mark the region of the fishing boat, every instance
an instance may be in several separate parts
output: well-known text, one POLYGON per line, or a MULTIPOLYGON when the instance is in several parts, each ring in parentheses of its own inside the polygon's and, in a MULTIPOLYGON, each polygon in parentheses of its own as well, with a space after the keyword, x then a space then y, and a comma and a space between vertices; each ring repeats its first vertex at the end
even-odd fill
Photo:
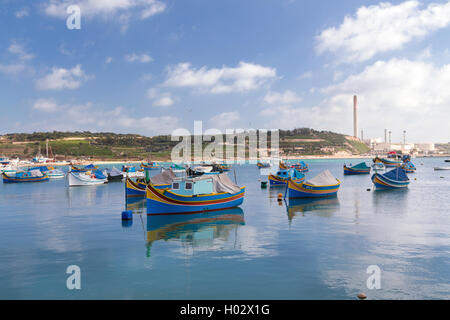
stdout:
POLYGON ((269 163, 265 163, 259 162, 258 161, 257 166, 259 169, 266 168, 270 168, 271 166, 271 164, 269 163))
POLYGON ((78 173, 83 172, 87 172, 89 171, 98 169, 98 166, 93 166, 95 165, 91 164, 84 167, 77 167, 73 165, 71 165, 71 167, 69 171, 70 172, 78 173))
POLYGON ((149 162, 145 164, 143 163, 140 164, 141 168, 148 170, 157 170, 161 168, 162 167, 155 162, 149 162))
POLYGON ((409 185, 410 181, 405 171, 400 166, 388 172, 383 174, 375 173, 371 178, 376 188, 385 189, 390 189, 405 188, 409 185))
POLYGON ((168 169, 150 178, 149 183, 145 181, 145 179, 140 179, 135 182, 128 178, 127 178, 125 186, 126 190, 126 197, 145 197, 146 193, 146 189, 147 185, 152 184, 154 188, 159 189, 167 189, 171 187, 172 183, 177 177, 170 169, 168 169))
POLYGON ((98 170, 95 172, 69 172, 68 175, 69 186, 82 186, 97 185, 104 184, 108 182, 107 177, 104 176, 103 173, 98 170))
POLYGON ((215 175, 223 173, 223 171, 220 166, 215 164, 210 165, 202 164, 204 165, 193 167, 195 168, 189 168, 186 170, 187 176, 191 176, 192 177, 196 176, 209 175, 215 175))
POLYGON ((48 170, 46 173, 50 179, 61 179, 65 177, 65 173, 61 170, 55 169, 50 169, 52 170, 48 170))
POLYGON ((48 181, 49 177, 45 174, 44 174, 39 170, 33 170, 31 171, 19 171, 14 174, 12 174, 2 173, 3 183, 18 183, 37 182, 48 181))
POLYGON ((124 165, 122 168, 122 172, 124 176, 132 178, 141 178, 145 177, 144 169, 139 170, 138 171, 136 167, 124 165))
POLYGON ((371 168, 367 166, 365 162, 362 162, 358 164, 353 166, 350 163, 350 167, 345 164, 344 165, 344 175, 355 175, 366 174, 370 174, 371 168))
POLYGON ((287 169, 285 170, 289 169, 287 165, 281 161, 279 163, 279 169, 287 169))
POLYGON ((371 165, 372 168, 375 172, 380 171, 384 171, 386 169, 385 165, 381 162, 376 162, 371 165))
POLYGON ((104 171, 104 175, 107 177, 108 181, 108 182, 121 181, 123 180, 124 176, 124 175, 121 171, 114 167, 111 169, 105 169, 104 171))
POLYGON ((310 171, 309 170, 309 166, 304 161, 300 161, 299 163, 291 165, 290 168, 296 169, 297 170, 302 173, 310 171))
POLYGON ((10 165, 2 166, 0 169, 2 174, 3 173, 7 173, 9 175, 13 175, 18 171, 20 171, 19 167, 14 165, 8 164, 10 165))
POLYGON ((300 183, 304 181, 306 176, 295 169, 281 169, 276 172, 276 174, 270 174, 268 177, 269 183, 271 187, 278 186, 286 186, 288 180, 292 179, 297 182, 300 183))
POLYGON ((165 170, 169 169, 174 173, 182 173, 186 172, 186 168, 183 166, 177 164, 173 164, 171 165, 167 168, 163 168, 163 170, 165 170))
POLYGON ((220 164, 218 165, 219 167, 222 171, 223 172, 227 172, 231 171, 232 167, 231 165, 227 164, 220 164))
POLYGON ((403 163, 401 167, 406 173, 412 173, 416 172, 417 169, 416 168, 414 164, 410 161, 407 161, 403 163))
POLYGON ((446 159, 445 162, 448 162, 446 163, 450 162, 450 159, 446 159))
POLYGON ((204 175, 197 177, 182 179, 178 179, 172 183, 171 188, 162 190, 154 188, 151 183, 146 188, 147 207, 147 215, 154 215, 194 213, 213 211, 237 207, 243 203, 245 192, 245 187, 240 187, 234 184, 230 179, 226 173, 215 175, 204 175))
POLYGON ((297 198, 316 198, 331 197, 336 196, 340 186, 341 182, 332 175, 330 171, 327 170, 309 180, 305 182, 301 183, 296 182, 291 179, 288 182, 287 193, 288 199, 297 198))
POLYGON ((443 171, 450 170, 450 167, 435 167, 434 170, 437 171, 443 171))
POLYGON ((377 157, 372 161, 375 163, 380 163, 381 161, 386 168, 391 167, 399 167, 401 166, 403 162, 400 160, 391 159, 385 158, 381 158, 377 157))

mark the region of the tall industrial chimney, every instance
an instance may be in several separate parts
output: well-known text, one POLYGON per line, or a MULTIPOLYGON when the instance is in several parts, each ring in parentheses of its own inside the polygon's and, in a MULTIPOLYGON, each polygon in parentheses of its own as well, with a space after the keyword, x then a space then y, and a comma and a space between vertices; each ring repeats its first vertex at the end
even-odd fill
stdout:
POLYGON ((358 136, 358 123, 357 106, 357 97, 355 94, 353 98, 354 110, 354 137, 357 138, 358 136))
POLYGON ((387 129, 385 129, 384 132, 384 139, 386 145, 387 143, 387 129))

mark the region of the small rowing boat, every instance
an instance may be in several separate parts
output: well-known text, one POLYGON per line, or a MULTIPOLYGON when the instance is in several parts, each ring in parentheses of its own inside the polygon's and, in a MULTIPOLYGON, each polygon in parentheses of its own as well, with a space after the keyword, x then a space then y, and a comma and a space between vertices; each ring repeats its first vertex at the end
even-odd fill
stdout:
POLYGON ((270 174, 268 177, 269 182, 271 187, 278 186, 286 186, 288 180, 293 180, 298 183, 302 183, 305 179, 305 175, 295 169, 279 169, 276 174, 270 174))
POLYGON ((47 176, 48 174, 49 179, 60 179, 65 178, 65 173, 61 170, 55 169, 53 169, 46 172, 47 176))
POLYGON ((408 187, 410 181, 405 171, 400 166, 388 172, 383 174, 375 173, 371 179, 377 189, 393 189, 404 188, 408 187))
POLYGON ((45 174, 44 174, 39 170, 32 170, 27 172, 23 171, 19 171, 14 174, 12 174, 2 173, 3 183, 18 183, 37 182, 48 181, 49 177, 45 174))
POLYGON ((104 184, 108 182, 107 178, 100 172, 77 172, 79 173, 73 172, 69 172, 68 175, 69 186, 82 186, 97 185, 104 184))
POLYGON ((450 170, 450 167, 435 167, 434 170, 437 171, 443 171, 450 170))

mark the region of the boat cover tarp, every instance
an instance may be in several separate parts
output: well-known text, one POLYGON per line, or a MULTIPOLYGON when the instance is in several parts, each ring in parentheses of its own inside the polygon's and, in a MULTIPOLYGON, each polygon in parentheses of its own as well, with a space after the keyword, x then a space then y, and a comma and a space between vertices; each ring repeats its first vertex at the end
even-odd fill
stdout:
POLYGON ((352 169, 369 169, 369 168, 366 164, 365 162, 362 162, 354 166, 351 166, 352 169))
POLYGON ((150 178, 150 182, 154 185, 168 184, 172 184, 173 180, 177 178, 175 174, 174 174, 172 170, 168 169, 150 178))
POLYGON ((92 172, 94 173, 94 174, 97 179, 106 179, 106 177, 101 170, 96 170, 92 172))
POLYGON ((307 181, 306 183, 314 186, 323 186, 334 185, 338 183, 337 179, 333 176, 329 170, 326 170, 313 178, 307 181))
POLYGON ((409 179, 407 176, 406 172, 400 167, 398 167, 382 175, 389 179, 397 181, 408 181, 409 179))
POLYGON ((32 170, 28 171, 29 175, 32 177, 41 177, 43 176, 42 172, 38 169, 34 170, 32 170))
POLYGON ((86 166, 85 169, 93 169, 96 167, 92 164, 90 164, 86 166))
POLYGON ((124 174, 118 169, 114 167, 111 169, 106 169, 106 173, 112 176, 120 176, 124 174))
POLYGON ((228 193, 233 194, 238 192, 242 189, 240 187, 233 183, 226 173, 221 173, 223 174, 219 174, 210 176, 213 180, 213 182, 214 192, 219 193, 228 193))

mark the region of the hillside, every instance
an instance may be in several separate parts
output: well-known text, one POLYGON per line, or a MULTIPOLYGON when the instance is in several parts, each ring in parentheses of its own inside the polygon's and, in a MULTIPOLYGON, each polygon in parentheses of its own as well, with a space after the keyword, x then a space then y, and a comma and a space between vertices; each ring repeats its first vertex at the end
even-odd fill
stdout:
MULTIPOLYGON (((171 149, 179 142, 172 142, 169 136, 159 136, 149 137, 133 134, 98 133, 84 132, 57 132, 13 133, 0 136, 0 155, 9 157, 32 158, 41 150, 44 155, 46 148, 46 140, 48 139, 51 152, 59 160, 81 159, 102 160, 143 160, 147 159, 160 160, 166 160, 170 158, 171 149)), ((344 155, 356 155, 366 153, 369 149, 366 145, 354 138, 340 134, 327 131, 318 131, 306 128, 291 130, 280 130, 280 147, 284 156, 329 155, 339 154, 344 155)), ((204 146, 208 145, 205 141, 204 146)))

